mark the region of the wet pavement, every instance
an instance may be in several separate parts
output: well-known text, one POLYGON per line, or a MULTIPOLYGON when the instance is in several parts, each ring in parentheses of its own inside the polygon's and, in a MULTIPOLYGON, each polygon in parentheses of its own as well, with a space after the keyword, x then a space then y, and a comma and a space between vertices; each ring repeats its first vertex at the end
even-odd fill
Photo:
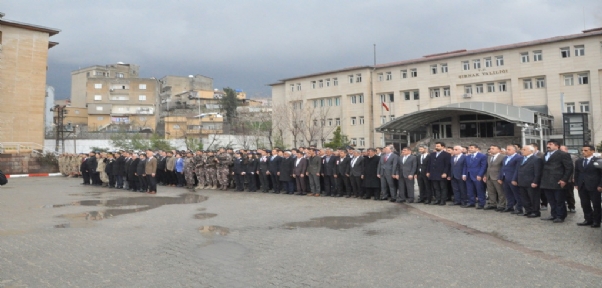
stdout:
POLYGON ((159 194, 155 196, 118 190, 81 186, 77 179, 51 177, 14 179, 7 187, 0 187, 0 287, 311 287, 440 287, 445 286, 474 287, 543 286, 566 287, 598 287, 602 276, 602 230, 575 226, 582 218, 582 213, 571 214, 565 223, 558 224, 506 214, 453 207, 406 204, 338 198, 299 197, 284 195, 214 191, 187 192, 183 189, 159 187, 159 194))

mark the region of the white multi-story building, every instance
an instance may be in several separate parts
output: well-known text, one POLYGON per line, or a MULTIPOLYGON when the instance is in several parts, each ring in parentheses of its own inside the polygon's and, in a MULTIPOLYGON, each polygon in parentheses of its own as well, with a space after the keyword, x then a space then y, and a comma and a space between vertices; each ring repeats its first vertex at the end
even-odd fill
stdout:
POLYGON ((602 85, 602 27, 577 34, 473 50, 461 50, 425 56, 421 58, 371 66, 354 67, 283 79, 272 85, 275 127, 279 126, 286 146, 319 145, 331 139, 334 127, 339 126, 352 143, 361 148, 395 144, 400 147, 420 141, 428 143, 431 138, 457 143, 541 143, 550 138, 561 139, 567 137, 563 133, 570 130, 583 140, 566 140, 571 146, 580 146, 590 132, 593 144, 602 141, 601 103, 602 85), (590 125, 575 123, 565 127, 562 113, 585 113, 590 125))

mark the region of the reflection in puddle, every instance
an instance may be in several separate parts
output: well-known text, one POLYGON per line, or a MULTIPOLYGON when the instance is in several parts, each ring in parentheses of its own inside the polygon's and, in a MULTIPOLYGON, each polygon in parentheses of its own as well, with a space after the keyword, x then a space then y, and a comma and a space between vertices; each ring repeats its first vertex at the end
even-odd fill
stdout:
POLYGON ((198 229, 201 234, 206 235, 217 235, 224 236, 229 234, 229 229, 224 227, 218 226, 202 226, 198 229))
POLYGON ((312 218, 311 220, 302 222, 292 222, 284 225, 284 229, 307 228, 326 228, 338 230, 343 229, 347 229, 359 227, 365 224, 372 223, 382 219, 392 219, 403 213, 407 213, 407 207, 404 205, 396 205, 384 211, 374 212, 369 212, 363 215, 355 216, 330 216, 318 218, 312 218))
MULTIPOLYGON (((187 204, 199 203, 208 200, 206 196, 189 193, 185 193, 175 197, 161 197, 153 196, 131 197, 122 197, 114 199, 90 200, 75 201, 65 204, 52 205, 51 207, 56 208, 71 206, 81 206, 102 207, 113 208, 94 211, 61 215, 60 217, 75 220, 96 221, 121 215, 135 213, 150 210, 164 205, 187 204)), ((57 228, 64 228, 75 227, 70 224, 61 224, 54 227, 57 228)))
POLYGON ((207 219, 212 218, 216 216, 217 216, 217 214, 211 213, 199 213, 193 216, 195 217, 193 218, 198 219, 207 219))

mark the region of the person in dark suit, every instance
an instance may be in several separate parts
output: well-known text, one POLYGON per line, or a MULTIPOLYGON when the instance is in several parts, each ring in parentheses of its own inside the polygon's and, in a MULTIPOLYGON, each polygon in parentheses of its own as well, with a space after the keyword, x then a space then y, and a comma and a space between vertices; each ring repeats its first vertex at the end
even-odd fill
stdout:
POLYGON ((450 163, 450 174, 447 178, 451 180, 454 199, 454 203, 449 205, 468 205, 468 200, 466 188, 466 183, 463 179, 462 176, 466 174, 465 167, 466 156, 462 152, 464 147, 458 145, 453 148, 453 153, 450 163))
POLYGON ((513 145, 507 145, 506 150, 506 155, 503 160, 497 182, 502 185, 506 200, 506 207, 496 209, 499 212, 511 212, 523 208, 520 191, 519 187, 511 183, 514 181, 514 176, 521 163, 522 163, 523 157, 520 153, 516 153, 518 149, 513 145))
POLYGON ((307 175, 309 179, 309 195, 313 196, 321 193, 321 183, 320 178, 322 166, 322 158, 318 154, 320 150, 314 149, 306 149, 307 154, 306 157, 308 160, 307 175))
POLYGON ((256 192, 257 190, 257 177, 258 163, 258 159, 256 159, 255 154, 256 153, 249 153, 245 156, 247 156, 246 170, 245 171, 246 178, 248 185, 248 191, 251 192, 256 192))
MULTIPOLYGON (((338 157, 334 156, 331 148, 327 148, 325 152, 326 153, 322 160, 322 165, 321 174, 324 179, 324 196, 330 196, 336 194, 336 181, 335 177, 336 173, 336 162, 338 161, 338 157)), ((318 197, 319 195, 313 195, 318 197)))
POLYGON ((374 200, 380 200, 380 192, 381 194, 380 185, 380 180, 377 176, 377 172, 378 166, 380 162, 380 156, 376 156, 376 149, 370 147, 367 151, 368 155, 364 159, 364 165, 363 184, 365 191, 364 199, 370 199, 372 196, 374 200))
POLYGON ((88 171, 89 171, 90 177, 92 184, 93 185, 97 186, 101 186, 102 185, 102 181, 100 181, 100 174, 97 170, 97 165, 98 165, 95 152, 91 152, 89 157, 86 162, 88 171))
POLYGON ((116 160, 113 166, 113 174, 116 180, 116 188, 121 189, 123 189, 124 182, 123 179, 123 175, 125 172, 125 157, 120 153, 122 152, 116 152, 115 155, 116 160))
POLYGON ((88 169, 88 160, 90 157, 91 156, 86 156, 80 165, 80 171, 82 175, 83 181, 82 185, 90 185, 90 172, 88 169))
POLYGON ((236 186, 236 190, 240 192, 240 191, 244 191, 244 182, 246 166, 246 160, 242 158, 242 153, 234 153, 234 158, 233 162, 232 173, 236 186))
MULTIPOLYGON (((547 210, 548 202, 548 201, 544 192, 543 189, 540 189, 541 196, 540 194, 541 202, 541 206, 540 210, 547 210)), ((540 150, 539 144, 535 143, 528 144, 532 146, 535 148, 533 155, 539 158, 544 159, 545 154, 542 152, 540 150)))
POLYGON ((523 158, 515 172, 512 183, 513 186, 518 186, 520 191, 521 198, 521 202, 525 210, 525 214, 519 214, 531 218, 540 217, 540 194, 539 187, 542 175, 543 161, 532 153, 534 153, 534 147, 527 145, 523 147, 522 152, 523 158))
POLYGON ((263 149, 259 151, 261 155, 259 159, 258 160, 257 171, 255 172, 259 175, 260 188, 263 193, 267 193, 269 190, 269 175, 268 171, 269 167, 269 157, 267 151, 263 149))
POLYGON ((128 170, 127 175, 128 173, 129 190, 136 192, 140 189, 138 182, 138 178, 136 175, 137 168, 140 161, 137 154, 132 152, 131 157, 131 161, 128 167, 128 170))
POLYGON ((291 156, 291 151, 284 151, 284 156, 280 162, 280 166, 278 172, 277 171, 278 178, 285 193, 290 194, 294 194, 294 178, 292 177, 293 173, 293 169, 295 164, 294 160, 291 156))
POLYGON ((479 147, 475 144, 470 144, 468 152, 469 152, 465 164, 465 169, 466 173, 462 178, 466 181, 467 189, 468 203, 462 207, 466 208, 475 207, 478 209, 483 209, 486 203, 486 197, 484 184, 482 181, 487 169, 487 156, 479 152, 479 147), (478 203, 476 203, 475 198, 478 198, 478 203))
POLYGON ((339 156, 338 160, 336 164, 337 173, 335 177, 337 178, 337 197, 342 197, 345 193, 348 199, 351 195, 352 191, 348 171, 350 165, 351 159, 347 155, 347 151, 344 149, 339 149, 339 156))
POLYGON ((295 178, 297 193, 296 191, 295 195, 306 195, 307 188, 305 179, 306 180, 308 164, 308 159, 304 157, 303 152, 297 151, 297 157, 294 159, 293 178, 295 178))
POLYGON ((447 198, 447 178, 449 174, 451 155, 445 151, 445 143, 441 142, 435 142, 435 152, 432 152, 430 155, 429 165, 427 167, 427 176, 431 182, 433 189, 435 193, 435 200, 431 205, 445 205, 447 198))
POLYGON ((362 180, 362 176, 364 173, 364 158, 361 154, 359 150, 353 150, 353 156, 348 167, 347 175, 348 173, 352 191, 352 197, 359 198, 363 196, 362 180))
POLYGON ((392 152, 390 147, 388 146, 383 148, 383 152, 380 159, 379 165, 377 169, 377 177, 380 178, 381 184, 381 200, 386 200, 390 194, 390 201, 392 202, 396 201, 397 195, 397 189, 395 186, 393 175, 397 166, 398 156, 392 152))
POLYGON ((564 188, 568 182, 570 177, 573 172, 573 164, 569 154, 559 150, 559 143, 555 140, 550 140, 547 144, 547 152, 544 158, 544 163, 541 182, 541 188, 544 192, 551 208, 551 216, 542 220, 551 220, 555 223, 559 223, 563 222, 567 215, 567 210, 565 202, 566 195, 564 188))
POLYGON ((417 169, 415 177, 417 179, 419 188, 419 199, 416 203, 430 204, 433 196, 432 190, 431 183, 426 175, 427 168, 429 163, 430 156, 428 152, 428 147, 423 145, 418 148, 419 152, 419 156, 417 158, 417 169))
POLYGON ((584 221, 576 224, 580 226, 590 226, 594 228, 600 227, 602 206, 601 202, 602 182, 602 169, 596 168, 595 165, 598 158, 593 155, 595 148, 590 145, 584 145, 582 148, 582 159, 577 160, 575 163, 575 170, 574 181, 579 193, 581 204, 584 214, 584 221))
MULTIPOLYGON (((574 195, 574 191, 575 187, 574 182, 574 175, 571 175, 570 180, 565 187, 566 195, 566 199, 568 211, 570 213, 576 213, 575 207, 576 201, 574 195)), ((576 162, 579 158, 577 155, 569 153, 568 148, 568 147, 564 145, 560 145, 560 150, 569 154, 573 163, 573 167, 575 168, 576 166, 576 162)))
POLYGON ((147 180, 145 172, 145 170, 147 158, 146 154, 140 152, 139 156, 139 160, 138 164, 136 168, 136 175, 139 179, 138 184, 139 192, 145 193, 148 189, 147 180))
MULTIPOLYGON (((157 174, 156 172, 157 177, 157 181, 159 185, 164 185, 167 183, 166 178, 166 173, 167 159, 166 154, 164 151, 160 150, 159 152, 159 156, 157 158, 157 174)), ((201 176, 196 175, 200 178, 201 176)))
POLYGON ((268 171, 265 173, 270 176, 272 183, 273 189, 273 193, 278 194, 280 193, 281 187, 280 179, 279 174, 280 169, 282 160, 282 157, 278 156, 278 152, 277 148, 272 150, 272 155, 269 159, 268 166, 268 171))
POLYGON ((415 156, 411 154, 411 151, 409 147, 404 147, 401 152, 401 156, 399 157, 398 162, 394 176, 398 182, 399 192, 397 196, 396 202, 401 203, 405 202, 412 203, 414 202, 414 186, 415 180, 414 175, 416 174, 417 164, 417 160, 415 156))

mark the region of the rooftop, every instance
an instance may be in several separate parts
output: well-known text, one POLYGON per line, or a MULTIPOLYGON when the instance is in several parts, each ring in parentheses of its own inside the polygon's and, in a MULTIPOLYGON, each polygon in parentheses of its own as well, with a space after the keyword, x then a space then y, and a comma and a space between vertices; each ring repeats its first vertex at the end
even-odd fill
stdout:
POLYGON ((37 25, 10 20, 4 18, 5 14, 0 12, 0 25, 4 25, 21 28, 34 31, 45 32, 49 34, 49 36, 52 36, 58 34, 61 30, 53 28, 37 25))

